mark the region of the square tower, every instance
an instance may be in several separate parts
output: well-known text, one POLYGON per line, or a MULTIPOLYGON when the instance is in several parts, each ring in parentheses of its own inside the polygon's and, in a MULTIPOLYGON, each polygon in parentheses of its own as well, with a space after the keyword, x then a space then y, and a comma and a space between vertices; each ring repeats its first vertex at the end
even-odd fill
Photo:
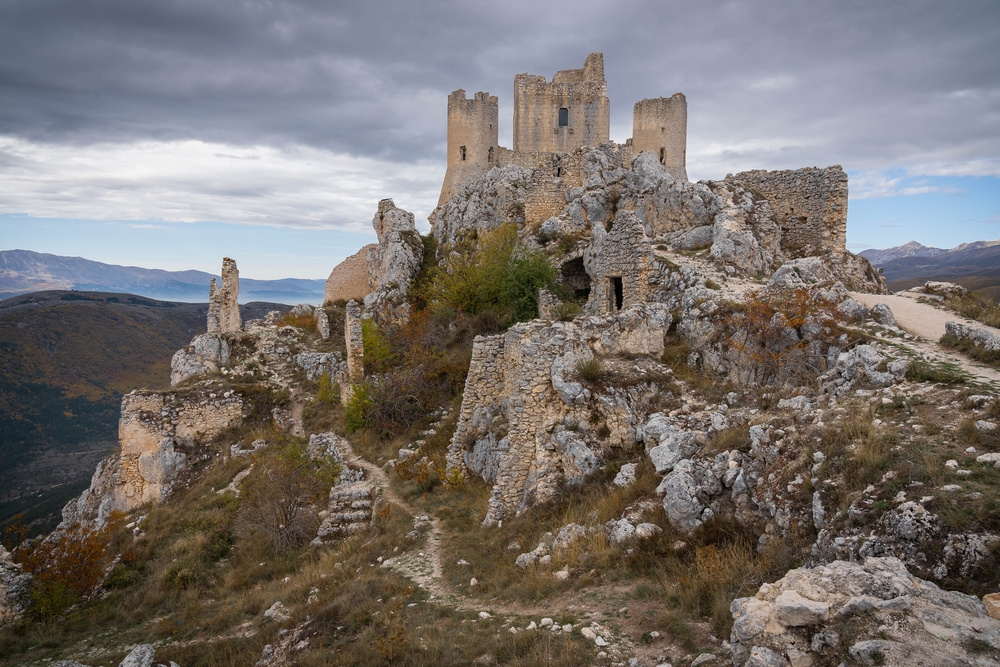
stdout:
POLYGON ((676 93, 669 98, 645 99, 635 104, 634 112, 632 146, 634 156, 650 150, 656 154, 660 163, 675 179, 688 180, 686 169, 686 142, 687 108, 686 97, 681 93, 676 93))
POLYGON ((438 204, 443 205, 464 185, 484 174, 497 165, 498 153, 498 98, 486 92, 477 92, 472 99, 466 99, 466 91, 459 89, 450 94, 448 99, 447 156, 447 169, 438 204))
POLYGON ((610 105, 607 94, 602 53, 593 53, 588 56, 582 69, 564 70, 557 72, 550 83, 543 76, 520 74, 515 76, 514 93, 514 119, 513 148, 514 152, 551 152, 566 153, 583 146, 597 146, 610 140, 610 105))

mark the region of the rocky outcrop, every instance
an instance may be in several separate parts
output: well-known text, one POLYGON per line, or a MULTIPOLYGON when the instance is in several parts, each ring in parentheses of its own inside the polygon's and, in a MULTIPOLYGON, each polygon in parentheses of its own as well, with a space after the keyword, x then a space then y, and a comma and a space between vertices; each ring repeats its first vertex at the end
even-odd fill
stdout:
POLYGON ((294 356, 295 364, 304 371, 308 380, 317 381, 326 373, 333 382, 342 383, 348 378, 348 365, 343 355, 339 352, 320 353, 314 352, 302 352, 294 356))
POLYGON ((222 287, 216 287, 216 280, 212 278, 210 284, 208 322, 207 327, 208 333, 230 333, 239 331, 242 325, 238 304, 239 282, 239 272, 235 261, 228 257, 223 259, 221 275, 222 279, 222 287))
POLYGON ((170 490, 171 484, 193 459, 201 456, 199 445, 242 421, 243 402, 239 394, 230 389, 220 395, 204 390, 187 393, 132 392, 123 398, 119 426, 119 452, 100 462, 89 487, 80 497, 71 501, 63 509, 63 525, 84 524, 102 527, 113 510, 127 512, 149 502, 159 502, 170 490))
POLYGON ((369 244, 364 246, 356 253, 346 258, 331 271, 326 283, 324 293, 324 303, 332 303, 338 301, 363 300, 371 290, 368 278, 368 257, 370 252, 376 248, 377 244, 369 244))
POLYGON ((32 579, 30 574, 24 573, 20 564, 14 562, 11 554, 0 544, 0 629, 15 622, 21 618, 25 610, 25 606, 28 602, 28 588, 32 579))
POLYGON ((774 584, 764 584, 754 597, 735 599, 731 605, 734 621, 730 639, 733 667, 855 664, 900 667, 923 664, 941 666, 979 664, 977 655, 969 652, 969 646, 982 645, 1000 651, 1000 622, 988 616, 986 608, 978 598, 943 589, 911 575, 902 562, 894 558, 867 558, 861 563, 838 561, 811 569, 795 568, 774 584))
POLYGON ((368 279, 371 292, 364 297, 365 311, 381 321, 394 322, 405 320, 409 314, 409 306, 406 301, 410 284, 420 268, 423 257, 422 241, 415 227, 413 214, 396 207, 392 199, 384 199, 379 202, 377 213, 373 219, 373 225, 380 243, 369 251, 367 258, 368 279))
POLYGON ((670 372, 657 362, 663 348, 663 337, 672 319, 664 306, 653 304, 629 309, 613 316, 578 318, 571 322, 531 322, 516 325, 502 335, 476 338, 458 424, 447 454, 449 474, 478 475, 494 486, 485 523, 489 525, 517 513, 535 502, 552 497, 561 484, 580 481, 594 470, 606 448, 632 444, 652 385, 639 379, 630 385, 600 390, 586 386, 579 369, 582 363, 605 364, 609 373, 620 363, 623 373, 642 375, 653 370, 662 375, 670 372))
POLYGON ((1000 351, 1000 336, 985 328, 981 328, 968 325, 953 321, 948 321, 945 325, 945 335, 953 338, 959 341, 966 341, 970 342, 975 346, 990 352, 995 352, 1000 351))
POLYGON ((218 333, 209 333, 195 336, 189 345, 177 351, 172 357, 170 378, 171 386, 175 386, 191 378, 217 372, 229 364, 231 351, 230 343, 226 336, 218 333))

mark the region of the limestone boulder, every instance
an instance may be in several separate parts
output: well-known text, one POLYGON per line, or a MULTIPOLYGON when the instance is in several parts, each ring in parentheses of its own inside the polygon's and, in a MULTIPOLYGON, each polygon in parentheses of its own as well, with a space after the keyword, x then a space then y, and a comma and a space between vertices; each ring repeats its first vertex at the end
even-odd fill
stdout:
POLYGON ((216 333, 208 333, 195 336, 189 345, 177 351, 173 356, 171 362, 171 386, 175 386, 188 379, 216 372, 229 365, 231 354, 231 347, 229 341, 224 335, 216 333))
POLYGON ((975 346, 980 347, 988 351, 1000 351, 1000 336, 998 336, 988 329, 976 327, 952 321, 948 321, 945 325, 945 334, 960 340, 966 340, 972 342, 975 346))
POLYGON ((946 298, 955 297, 961 297, 968 294, 968 290, 964 287, 955 283, 938 281, 928 281, 923 286, 923 292, 929 294, 941 296, 946 298))
POLYGON ((880 324, 890 327, 897 327, 897 322, 889 306, 883 303, 878 303, 872 307, 871 312, 872 319, 873 319, 880 324))
POLYGON ((774 664, 787 665, 838 664, 842 641, 841 628, 851 627, 848 651, 856 664, 880 664, 899 667, 918 664, 939 665, 977 664, 975 655, 969 653, 969 646, 980 645, 1000 650, 1000 622, 990 617, 984 604, 978 598, 938 588, 935 584, 912 576, 899 559, 870 557, 861 562, 836 561, 813 568, 795 568, 774 584, 764 584, 754 597, 736 599, 731 606, 734 622, 730 638, 733 667, 774 664))

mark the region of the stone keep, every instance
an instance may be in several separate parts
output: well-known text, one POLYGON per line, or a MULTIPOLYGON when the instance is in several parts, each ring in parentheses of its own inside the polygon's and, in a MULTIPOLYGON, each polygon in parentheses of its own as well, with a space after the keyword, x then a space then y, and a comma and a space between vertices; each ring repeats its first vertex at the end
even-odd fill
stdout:
POLYGON ((222 286, 218 288, 214 276, 210 283, 209 306, 207 329, 209 333, 229 333, 239 331, 242 325, 238 304, 239 282, 239 274, 236 262, 232 259, 227 257, 223 259, 222 272, 222 286))
POLYGON ((448 201, 463 184, 473 181, 497 165, 499 151, 498 136, 498 98, 486 92, 477 92, 472 99, 466 99, 466 92, 460 88, 448 96, 448 126, 447 169, 438 204, 439 206, 448 201))
POLYGON ((634 156, 649 151, 653 151, 661 165, 676 179, 687 180, 686 157, 687 102, 685 96, 679 92, 668 98, 645 99, 635 104, 634 109, 632 146, 634 156))
POLYGON ((583 146, 597 146, 610 140, 610 105, 604 71, 603 53, 593 53, 588 56, 582 69, 558 71, 550 82, 540 75, 520 74, 515 76, 513 151, 518 152, 555 152, 566 153, 583 146))

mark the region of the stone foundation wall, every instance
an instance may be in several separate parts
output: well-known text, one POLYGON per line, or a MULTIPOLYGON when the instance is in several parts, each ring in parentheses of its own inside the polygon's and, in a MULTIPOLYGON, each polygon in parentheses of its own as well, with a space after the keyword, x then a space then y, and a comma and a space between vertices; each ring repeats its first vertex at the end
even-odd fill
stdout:
POLYGON ((478 475, 493 485, 485 526, 496 523, 556 494, 563 484, 579 482, 596 468, 605 448, 634 443, 641 388, 615 389, 595 396, 578 378, 577 363, 596 357, 643 356, 656 360, 663 350, 663 336, 671 321, 665 306, 656 304, 636 307, 605 318, 579 318, 571 322, 534 321, 513 326, 503 335, 476 338, 458 423, 447 454, 448 474, 478 475), (593 416, 597 414, 607 430, 602 436, 595 428, 593 416))
POLYGON ((724 182, 743 186, 766 199, 774 212, 777 224, 781 227, 781 250, 789 258, 828 254, 841 256, 845 253, 848 200, 848 176, 838 164, 827 168, 808 168, 776 171, 754 170, 727 176, 724 182))
POLYGON ((228 429, 239 425, 242 421, 244 407, 241 397, 233 390, 218 395, 207 391, 180 393, 133 392, 123 397, 119 427, 119 451, 100 464, 93 477, 90 488, 63 509, 64 524, 95 522, 100 527, 113 509, 127 512, 147 503, 160 501, 178 475, 189 463, 190 458, 197 455, 199 446, 228 429))

